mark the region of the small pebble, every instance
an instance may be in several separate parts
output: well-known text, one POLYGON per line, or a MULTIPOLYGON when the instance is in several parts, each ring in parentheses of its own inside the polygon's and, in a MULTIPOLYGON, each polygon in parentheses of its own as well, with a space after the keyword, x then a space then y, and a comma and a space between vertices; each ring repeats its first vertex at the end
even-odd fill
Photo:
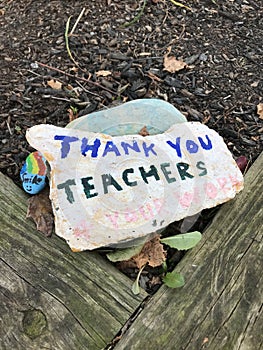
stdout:
POLYGON ((32 69, 37 69, 39 67, 37 63, 31 63, 30 66, 32 69))
POLYGON ((201 55, 200 53, 199 60, 202 61, 207 61, 208 58, 206 54, 202 53, 201 55))

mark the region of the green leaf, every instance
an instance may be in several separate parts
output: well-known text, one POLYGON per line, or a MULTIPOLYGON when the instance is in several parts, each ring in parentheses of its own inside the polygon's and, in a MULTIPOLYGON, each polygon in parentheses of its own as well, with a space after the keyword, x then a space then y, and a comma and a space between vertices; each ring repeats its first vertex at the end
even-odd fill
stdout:
POLYGON ((15 125, 15 129, 18 133, 19 132, 22 130, 20 126, 19 125, 15 125))
POLYGON ((166 285, 171 288, 177 288, 182 287, 185 283, 184 278, 181 274, 174 271, 170 273, 167 273, 165 277, 163 277, 163 281, 165 284, 166 285))
POLYGON ((175 248, 179 250, 187 250, 193 247, 200 241, 202 236, 200 232, 196 231, 192 232, 173 236, 161 239, 160 241, 165 244, 171 246, 169 247, 175 248))
POLYGON ((131 22, 128 22, 123 25, 123 27, 128 27, 132 25, 138 21, 141 17, 144 11, 145 7, 147 3, 147 0, 144 0, 143 4, 137 16, 135 17, 134 18, 131 22))
POLYGON ((139 282, 140 276, 145 266, 143 266, 138 273, 138 274, 135 281, 134 282, 132 286, 132 292, 135 296, 136 295, 140 294, 140 289, 139 282))
POLYGON ((106 255, 109 260, 113 262, 128 260, 135 255, 140 253, 144 245, 144 243, 142 244, 137 246, 129 247, 131 248, 120 249, 113 252, 111 252, 107 254, 106 255))
POLYGON ((132 293, 135 295, 141 294, 140 293, 139 279, 138 281, 137 277, 132 286, 132 293))
POLYGON ((162 266, 164 273, 166 273, 168 268, 167 265, 166 259, 162 264, 162 266))

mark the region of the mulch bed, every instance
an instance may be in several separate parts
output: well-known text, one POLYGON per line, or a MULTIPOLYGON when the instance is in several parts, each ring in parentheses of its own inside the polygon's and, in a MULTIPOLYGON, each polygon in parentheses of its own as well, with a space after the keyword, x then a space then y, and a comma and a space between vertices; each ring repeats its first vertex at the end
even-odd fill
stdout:
POLYGON ((69 107, 76 107, 79 116, 126 101, 141 98, 158 98, 166 100, 183 112, 189 120, 201 121, 221 134, 235 157, 246 155, 252 163, 261 150, 262 134, 262 122, 256 114, 256 106, 262 99, 262 34, 263 9, 257 1, 228 1, 223 3, 215 0, 185 2, 193 11, 175 6, 170 0, 148 1, 143 14, 139 21, 128 27, 123 26, 136 16, 144 1, 76 1, 72 2, 58 1, 42 1, 2 0, 0 12, 0 55, 1 59, 0 74, 0 122, 1 134, 0 169, 19 183, 18 175, 22 164, 31 150, 24 137, 26 129, 34 124, 45 123, 64 126, 69 122, 69 107), (163 58, 170 46, 171 54, 187 63, 189 67, 176 73, 169 73, 163 69, 163 58), (83 8, 86 8, 69 41, 70 49, 78 67, 71 61, 66 49, 64 36, 67 20, 71 16, 70 31, 83 8), (64 86, 64 90, 54 90, 46 84, 51 79, 58 79, 64 86), (111 75, 105 77, 95 75, 100 70, 110 71, 111 75), (36 62, 60 69, 62 73, 46 68, 36 62))
POLYGON ((199 121, 216 130, 224 139, 234 157, 246 156, 251 164, 262 150, 263 124, 256 112, 257 105, 262 102, 262 47, 263 9, 259 1, 243 0, 221 2, 216 0, 182 0, 192 11, 176 6, 169 0, 148 0, 144 12, 139 21, 129 26, 124 25, 132 21, 145 1, 116 1, 112 0, 94 1, 46 1, 2 0, 0 6, 0 78, 0 169, 20 185, 19 173, 24 160, 32 150, 25 138, 26 129, 36 124, 47 123, 65 127, 73 113, 80 116, 138 98, 157 98, 166 100, 183 112, 189 121, 199 121), (170 49, 170 55, 185 62, 187 67, 174 73, 164 70, 164 57, 170 49), (85 9, 69 40, 69 46, 74 62, 70 57, 65 44, 66 23, 71 15, 69 34, 81 11, 85 9), (47 84, 52 78, 62 83, 62 89, 56 90, 47 84), (104 77, 100 71, 107 71, 104 77))

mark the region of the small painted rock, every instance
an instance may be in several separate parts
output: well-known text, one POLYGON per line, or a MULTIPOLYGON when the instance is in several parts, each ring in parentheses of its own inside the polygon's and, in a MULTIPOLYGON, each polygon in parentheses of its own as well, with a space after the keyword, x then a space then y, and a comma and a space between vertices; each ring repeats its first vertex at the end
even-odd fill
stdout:
POLYGON ((37 151, 32 153, 27 157, 25 162, 20 172, 20 177, 22 182, 23 188, 27 193, 32 194, 36 194, 40 192, 44 188, 46 184, 47 168, 46 160, 40 152, 37 151))

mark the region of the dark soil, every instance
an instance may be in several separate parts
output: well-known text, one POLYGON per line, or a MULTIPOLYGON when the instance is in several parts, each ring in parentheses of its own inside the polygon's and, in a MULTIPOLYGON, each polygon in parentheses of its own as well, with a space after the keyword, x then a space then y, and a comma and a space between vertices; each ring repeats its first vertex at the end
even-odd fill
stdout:
POLYGON ((262 121, 256 113, 258 104, 262 101, 263 7, 261 1, 254 0, 182 0, 192 11, 176 6, 169 0, 148 0, 144 12, 139 21, 127 27, 124 23, 133 21, 144 1, 118 1, 114 0, 92 1, 48 1, 2 0, 0 6, 0 102, 0 170, 19 184, 19 174, 23 161, 32 150, 25 138, 26 129, 36 124, 48 123, 64 127, 70 120, 69 108, 80 116, 138 98, 157 98, 167 100, 185 114, 188 120, 199 121, 216 130, 225 140, 234 157, 246 156, 251 164, 262 150, 262 121), (173 56, 186 62, 188 66, 176 74, 164 70, 163 59, 169 47, 173 56), (69 33, 83 8, 85 9, 73 33, 69 38, 69 45, 74 61, 68 56, 64 37, 67 20, 71 16, 69 33), (52 79, 56 79, 64 84, 61 90, 52 89, 47 82, 52 79), (102 70, 109 71, 110 75, 102 77, 97 72, 102 70))

